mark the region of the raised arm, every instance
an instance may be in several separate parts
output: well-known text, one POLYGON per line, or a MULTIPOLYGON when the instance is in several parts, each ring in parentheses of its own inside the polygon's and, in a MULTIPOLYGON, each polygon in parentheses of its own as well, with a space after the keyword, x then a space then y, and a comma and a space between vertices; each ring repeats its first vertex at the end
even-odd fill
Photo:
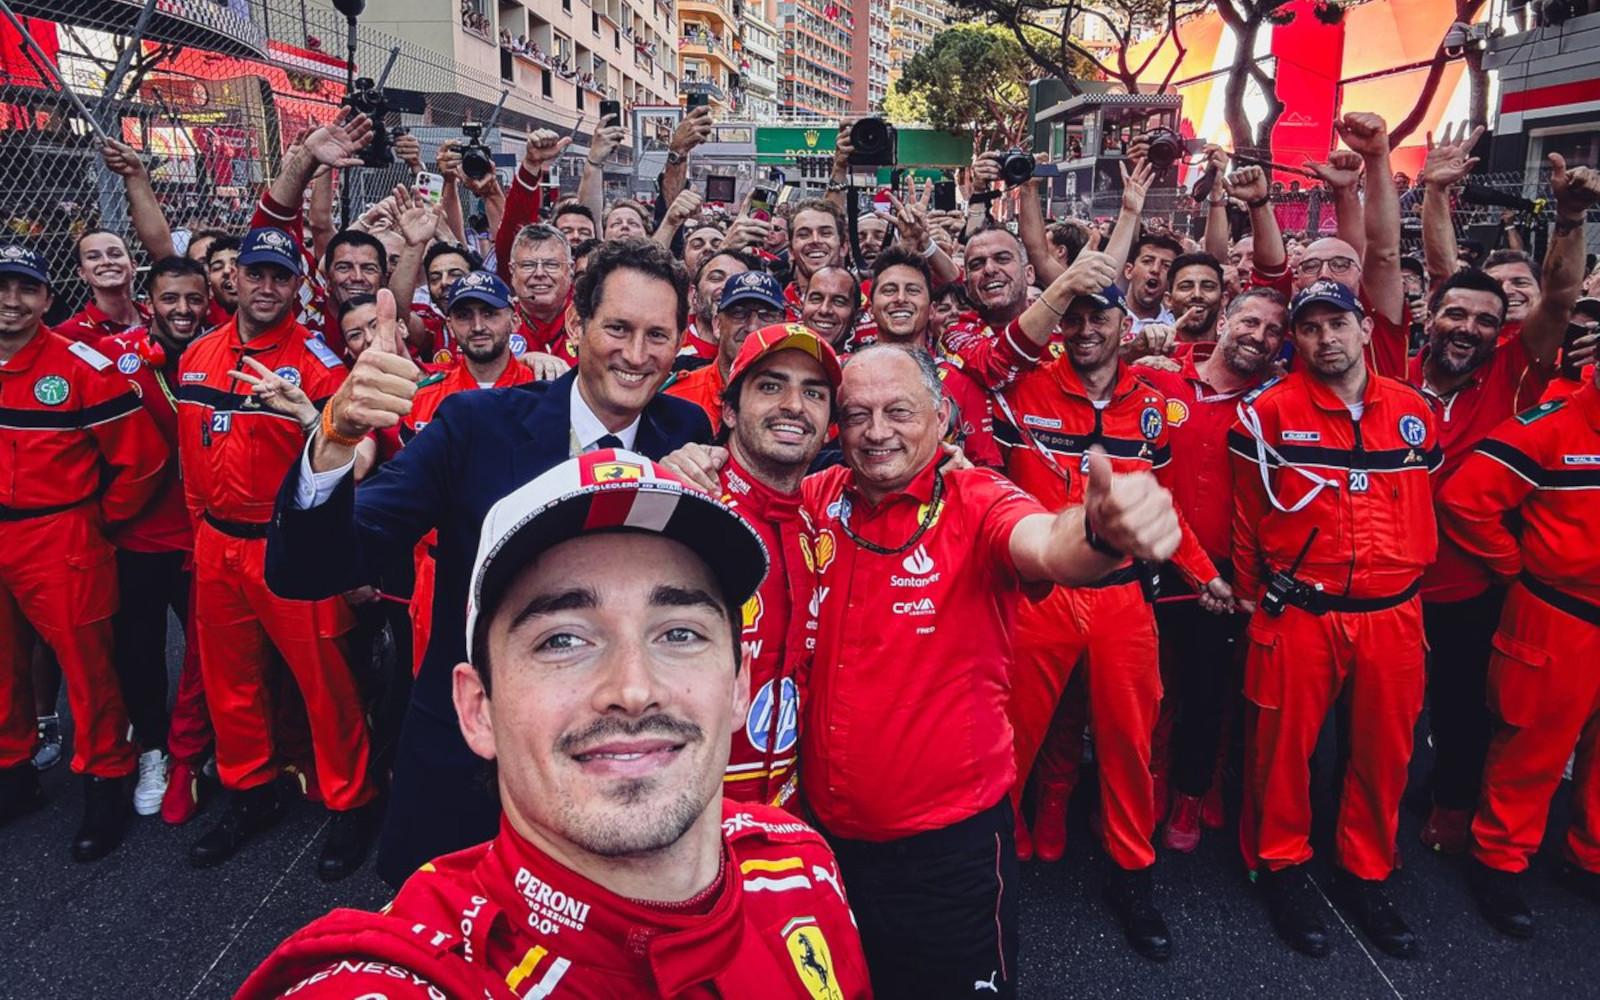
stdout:
POLYGON ((122 177, 126 192, 130 218, 135 234, 153 261, 176 254, 170 226, 155 195, 147 168, 136 152, 131 146, 107 137, 102 144, 100 152, 108 168, 122 177))
POLYGON ((1249 212, 1253 245, 1253 271, 1270 278, 1282 275, 1287 266, 1287 255, 1282 232, 1273 209, 1270 194, 1269 179, 1264 169, 1258 166, 1247 166, 1227 177, 1227 186, 1230 196, 1244 201, 1249 212))
POLYGON ((1422 216, 1424 265, 1430 285, 1444 281, 1457 271, 1458 250, 1450 206, 1450 190, 1462 182, 1479 162, 1478 158, 1467 155, 1484 132, 1481 126, 1476 128, 1464 139, 1454 135, 1450 127, 1445 130, 1442 141, 1436 144, 1431 133, 1427 135, 1427 154, 1417 181, 1424 186, 1422 216))
POLYGON ((388 286, 406 322, 406 339, 412 348, 426 347, 428 335, 426 328, 411 315, 410 308, 419 279, 422 260, 439 227, 440 213, 424 196, 402 185, 396 187, 394 194, 399 212, 397 228, 406 244, 392 262, 388 286))
POLYGON ((1540 302, 1525 321, 1521 335, 1531 357, 1543 367, 1552 366, 1563 340, 1585 275, 1586 251, 1586 214, 1600 199, 1600 172, 1585 166, 1568 168, 1561 154, 1551 153, 1548 158, 1552 168, 1550 181, 1556 207, 1554 227, 1544 258, 1540 302))
POLYGON ((1399 196, 1393 180, 1387 124, 1380 116, 1368 113, 1350 113, 1334 125, 1344 141, 1363 159, 1365 170, 1364 238, 1362 288, 1376 312, 1394 324, 1400 323, 1405 317, 1404 283, 1400 261, 1401 230, 1399 196))
POLYGON ((1325 164, 1307 160, 1306 166, 1328 185, 1331 200, 1334 206, 1338 237, 1351 245, 1359 255, 1363 255, 1366 242, 1365 216, 1359 190, 1363 160, 1360 154, 1352 150, 1334 150, 1325 164))
POLYGON ((1084 505, 1049 515, 1034 514, 1020 521, 1011 534, 1010 547, 1012 561, 1022 579, 1073 586, 1089 583, 1106 575, 1129 557, 1159 562, 1167 559, 1176 551, 1182 534, 1170 494, 1148 473, 1113 475, 1108 457, 1095 449, 1089 453, 1089 466, 1084 505))
POLYGON ((367 116, 346 109, 332 123, 318 127, 285 156, 281 170, 268 187, 268 193, 273 202, 291 210, 299 210, 314 175, 320 167, 343 168, 361 166, 360 151, 371 142, 374 125, 367 116))
POLYGON ((537 129, 528 136, 523 157, 504 205, 503 213, 498 225, 493 228, 495 244, 496 267, 502 280, 510 282, 509 265, 510 251, 517 232, 524 226, 538 220, 541 203, 540 181, 548 164, 558 158, 571 141, 570 137, 559 137, 553 130, 537 129))
POLYGON ((669 140, 669 152, 666 165, 660 177, 659 197, 668 206, 687 185, 688 158, 693 149, 709 139, 712 127, 712 116, 709 107, 701 106, 691 110, 679 121, 669 140))
POLYGON ((579 186, 577 196, 578 201, 592 212, 596 220, 603 219, 604 203, 604 163, 624 140, 624 129, 612 115, 600 121, 593 134, 579 186))
POLYGON ((1140 217, 1150 188, 1155 178, 1155 170, 1148 159, 1140 159, 1131 173, 1127 170, 1125 163, 1118 163, 1123 185, 1121 205, 1117 219, 1104 250, 1120 274, 1126 263, 1139 230, 1140 217))
POLYGON ((1054 256, 1049 242, 1040 195, 1040 182, 1034 178, 1023 188, 1017 210, 1017 234, 1023 244, 1040 286, 1047 286, 1066 271, 1066 266, 1054 256))

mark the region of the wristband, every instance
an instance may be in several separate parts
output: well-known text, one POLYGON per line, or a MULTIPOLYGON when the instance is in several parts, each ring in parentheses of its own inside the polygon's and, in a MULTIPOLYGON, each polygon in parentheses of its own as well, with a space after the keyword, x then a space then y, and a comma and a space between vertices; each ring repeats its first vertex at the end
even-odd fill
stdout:
POLYGON ((1253 209, 1268 206, 1271 202, 1270 195, 1257 200, 1247 201, 1247 206, 1253 209))
POLYGON ((1036 301, 1042 304, 1059 318, 1064 317, 1064 309, 1056 309, 1042 294, 1036 301))
POLYGON ((928 245, 921 251, 921 256, 925 259, 930 258, 939 252, 940 248, 937 242, 930 237, 928 245))
POLYGON ((320 427, 323 437, 332 443, 349 448, 356 448, 361 442, 364 437, 349 437, 339 432, 334 425, 331 407, 324 407, 320 420, 320 427))
POLYGON ((1083 521, 1086 541, 1093 550, 1107 556, 1120 559, 1125 558, 1125 554, 1110 545, 1097 533, 1093 530, 1087 509, 1085 509, 1083 521))
POLYGON ((826 190, 827 193, 842 193, 846 191, 848 186, 841 182, 830 181, 827 185, 826 190))

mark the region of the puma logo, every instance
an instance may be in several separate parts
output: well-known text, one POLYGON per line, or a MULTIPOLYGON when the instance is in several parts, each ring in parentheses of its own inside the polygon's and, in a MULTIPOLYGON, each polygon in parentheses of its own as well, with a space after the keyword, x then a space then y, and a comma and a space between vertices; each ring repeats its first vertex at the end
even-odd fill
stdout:
POLYGON ((988 980, 978 980, 974 982, 973 987, 974 992, 985 990, 993 991, 997 994, 1000 992, 996 982, 998 975, 998 970, 992 972, 988 980))

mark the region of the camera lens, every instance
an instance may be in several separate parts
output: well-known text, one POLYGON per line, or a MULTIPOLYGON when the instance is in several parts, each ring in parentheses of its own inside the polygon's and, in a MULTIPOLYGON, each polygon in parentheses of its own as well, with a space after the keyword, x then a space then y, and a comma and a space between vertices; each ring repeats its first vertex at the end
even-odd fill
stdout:
POLYGON ((474 180, 479 180, 488 175, 493 169, 492 159, 481 149, 468 149, 462 154, 461 167, 465 175, 474 180))
POLYGON ((888 128, 883 120, 878 118, 862 118, 852 125, 850 136, 855 152, 858 156, 878 156, 887 150, 889 142, 888 128))
POLYGON ((1164 167, 1176 162, 1182 155, 1183 147, 1182 140, 1175 132, 1162 126, 1148 132, 1148 158, 1155 166, 1164 167))
POLYGON ((1008 185, 1018 185, 1026 182, 1033 176, 1035 168, 1035 161, 1031 155, 1020 150, 1012 150, 1007 153, 1001 164, 1001 174, 1008 185))

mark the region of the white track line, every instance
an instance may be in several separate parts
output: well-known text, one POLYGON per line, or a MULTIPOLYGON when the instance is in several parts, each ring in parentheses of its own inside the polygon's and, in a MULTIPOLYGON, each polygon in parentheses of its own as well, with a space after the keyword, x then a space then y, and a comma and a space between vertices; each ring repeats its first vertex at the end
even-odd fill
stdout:
POLYGON ((1381 967, 1365 943, 1345 919, 1341 913, 1314 878, 1308 875, 1308 879, 1318 892, 1326 904, 1335 914, 1346 931, 1355 942, 1375 970, 1383 980, 1397 1000, 1404 1000, 1403 996, 1381 967))

